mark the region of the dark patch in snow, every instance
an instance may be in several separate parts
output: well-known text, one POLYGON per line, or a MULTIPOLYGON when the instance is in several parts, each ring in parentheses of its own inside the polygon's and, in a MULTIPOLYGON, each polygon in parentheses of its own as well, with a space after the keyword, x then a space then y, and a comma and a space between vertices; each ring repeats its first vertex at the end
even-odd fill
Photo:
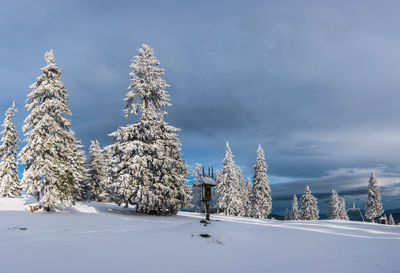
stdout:
POLYGON ((29 228, 25 227, 11 227, 13 228, 8 228, 8 230, 18 230, 25 231, 29 228))
POLYGON ((205 238, 209 238, 212 236, 209 234, 201 234, 198 236, 205 238))

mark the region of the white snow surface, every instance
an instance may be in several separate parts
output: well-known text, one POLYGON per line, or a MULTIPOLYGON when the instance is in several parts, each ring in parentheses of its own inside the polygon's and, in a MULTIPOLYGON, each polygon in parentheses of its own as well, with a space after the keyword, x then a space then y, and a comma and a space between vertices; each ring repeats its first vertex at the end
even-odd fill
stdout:
POLYGON ((400 251, 400 226, 394 226, 336 220, 302 221, 282 221, 218 215, 211 215, 212 223, 204 227, 199 221, 204 215, 196 213, 181 212, 176 216, 149 216, 135 213, 133 209, 126 209, 115 205, 92 202, 88 203, 79 203, 75 206, 59 212, 25 212, 25 206, 33 201, 26 199, 10 199, 2 198, 0 202, 0 261, 2 273, 36 272, 40 273, 103 272, 160 272, 164 273, 197 272, 225 272, 229 273, 276 272, 400 272, 398 260, 400 251), (210 238, 199 237, 201 233, 210 234, 210 238))

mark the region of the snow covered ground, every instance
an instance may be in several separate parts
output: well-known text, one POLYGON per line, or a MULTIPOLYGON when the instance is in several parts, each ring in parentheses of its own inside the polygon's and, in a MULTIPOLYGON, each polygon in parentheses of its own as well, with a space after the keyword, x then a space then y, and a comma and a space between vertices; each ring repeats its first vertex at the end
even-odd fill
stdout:
POLYGON ((288 221, 262 220, 212 215, 213 222, 207 226, 200 225, 201 214, 182 212, 176 216, 160 217, 135 214, 132 209, 127 210, 114 205, 95 203, 81 203, 62 212, 52 213, 39 212, 33 213, 24 211, 25 199, 0 199, 0 273, 38 272, 42 273, 117 272, 174 272, 225 272, 229 273, 274 272, 400 272, 400 226, 389 226, 357 222, 335 221, 288 221), (210 238, 203 238, 198 234, 210 234, 210 238))

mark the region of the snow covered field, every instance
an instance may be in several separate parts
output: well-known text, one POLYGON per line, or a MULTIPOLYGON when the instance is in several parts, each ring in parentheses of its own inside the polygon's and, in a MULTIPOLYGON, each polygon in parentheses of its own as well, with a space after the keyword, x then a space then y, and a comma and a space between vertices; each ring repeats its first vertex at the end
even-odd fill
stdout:
POLYGON ((117 206, 92 202, 88 204, 82 203, 58 213, 47 213, 43 212, 29 213, 24 211, 25 199, 0 199, 0 273, 37 272, 43 273, 116 272, 161 272, 165 273, 194 272, 324 272, 400 272, 400 226, 389 226, 365 223, 340 221, 288 221, 262 220, 212 215, 213 222, 206 227, 198 222, 203 217, 196 213, 181 212, 176 216, 163 217, 140 215, 117 206), (198 234, 210 234, 211 238, 203 238, 198 234))

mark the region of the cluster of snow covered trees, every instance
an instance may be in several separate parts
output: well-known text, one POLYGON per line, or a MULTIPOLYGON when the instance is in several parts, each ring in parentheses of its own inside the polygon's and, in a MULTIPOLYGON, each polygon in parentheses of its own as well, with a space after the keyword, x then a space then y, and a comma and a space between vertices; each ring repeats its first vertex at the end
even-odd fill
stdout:
MULTIPOLYGON (((317 204, 317 200, 311 193, 309 186, 307 185, 304 193, 301 198, 301 206, 299 211, 298 206, 298 202, 295 194, 293 197, 291 212, 286 211, 285 216, 285 220, 315 220, 319 219, 319 212, 317 204)), ((365 214, 366 218, 372 221, 383 214, 384 212, 379 189, 374 173, 372 172, 369 179, 368 192, 368 197, 365 214)), ((336 190, 332 190, 332 193, 330 197, 327 216, 328 219, 349 220, 345 204, 345 199, 339 196, 336 190)), ((387 222, 389 224, 396 224, 391 213, 387 222)))
POLYGON ((44 209, 48 211, 72 205, 78 200, 112 201, 118 204, 134 205, 139 212, 157 214, 175 214, 181 206, 186 206, 189 201, 189 193, 186 184, 187 168, 181 154, 181 144, 177 135, 179 129, 169 125, 163 119, 167 113, 163 107, 170 106, 168 92, 164 89, 169 86, 161 77, 165 72, 158 67, 160 63, 154 55, 154 51, 146 45, 139 49, 139 55, 132 60, 131 84, 125 98, 126 106, 124 110, 127 119, 131 114, 139 116, 136 122, 120 128, 110 135, 116 142, 103 150, 97 141, 92 142, 89 153, 89 162, 87 162, 80 141, 76 140, 69 118, 71 114, 68 102, 68 94, 61 79, 61 70, 56 66, 53 51, 45 53, 46 66, 41 69, 42 73, 30 87, 32 91, 28 95, 26 108, 29 112, 23 127, 26 144, 18 156, 21 163, 25 165, 22 181, 18 179, 17 167, 18 135, 12 120, 15 111, 15 104, 7 111, 0 150, 1 161, 0 166, 0 197, 17 197, 24 188, 27 195, 34 196, 44 209))
POLYGON ((337 190, 332 190, 332 193, 329 202, 328 213, 327 215, 328 219, 332 219, 349 220, 346 209, 345 205, 345 201, 344 198, 341 198, 336 191, 337 190))
MULTIPOLYGON (((217 172, 216 177, 217 186, 214 193, 215 197, 215 201, 214 205, 218 210, 226 215, 247 216, 261 218, 266 218, 271 213, 272 205, 271 191, 267 174, 267 166, 263 149, 259 145, 257 152, 257 161, 254 167, 253 185, 248 177, 244 183, 244 181, 241 169, 234 161, 232 152, 228 142, 226 145, 225 156, 223 160, 223 168, 217 172)), ((192 204, 197 212, 201 210, 201 190, 197 187, 192 187, 192 204)), ((196 180, 199 175, 199 165, 196 164, 193 173, 196 180)))
POLYGON ((309 186, 307 185, 305 189, 304 193, 301 197, 301 205, 299 210, 298 205, 298 200, 296 195, 293 195, 292 204, 290 214, 288 211, 285 215, 285 220, 318 220, 319 218, 319 211, 317 203, 317 198, 312 195, 311 191, 309 186))

